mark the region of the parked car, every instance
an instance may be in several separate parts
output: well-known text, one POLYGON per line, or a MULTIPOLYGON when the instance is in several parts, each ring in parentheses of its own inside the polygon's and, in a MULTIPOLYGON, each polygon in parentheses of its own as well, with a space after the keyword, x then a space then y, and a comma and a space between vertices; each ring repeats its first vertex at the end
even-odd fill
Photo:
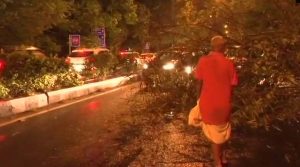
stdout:
POLYGON ((14 46, 7 46, 3 49, 1 49, 0 62, 0 76, 1 74, 5 70, 7 63, 7 54, 9 54, 16 53, 21 55, 24 54, 29 54, 36 57, 41 58, 47 57, 46 56, 42 50, 36 47, 32 46, 22 46, 18 47, 14 46))
POLYGON ((101 55, 101 53, 104 53, 109 52, 109 49, 105 48, 79 48, 81 49, 77 49, 73 50, 71 54, 66 57, 66 63, 71 65, 75 71, 80 72, 81 72, 87 68, 88 63, 91 63, 95 61, 93 57, 91 56, 96 55, 102 56, 101 55))
POLYGON ((124 51, 120 51, 118 55, 119 63, 117 69, 116 67, 116 71, 118 71, 118 73, 130 74, 135 72, 136 71, 138 66, 137 65, 137 59, 140 55, 140 53, 135 51, 129 50, 122 50, 124 51))
POLYGON ((121 64, 137 64, 137 62, 136 57, 137 59, 140 55, 140 53, 135 51, 125 50, 124 51, 120 51, 119 56, 119 60, 121 64))
POLYGON ((34 46, 8 46, 4 48, 3 53, 13 53, 28 54, 36 56, 34 57, 42 58, 46 57, 46 54, 40 49, 34 46))
POLYGON ((156 53, 143 53, 138 57, 136 58, 137 64, 141 66, 142 66, 142 68, 146 69, 148 68, 148 64, 152 62, 157 56, 156 53))
MULTIPOLYGON (((46 57, 46 54, 40 49, 36 47, 32 46, 28 47, 26 47, 24 51, 37 57, 43 58, 41 57, 46 57)), ((18 50, 21 51, 23 50, 18 50)))

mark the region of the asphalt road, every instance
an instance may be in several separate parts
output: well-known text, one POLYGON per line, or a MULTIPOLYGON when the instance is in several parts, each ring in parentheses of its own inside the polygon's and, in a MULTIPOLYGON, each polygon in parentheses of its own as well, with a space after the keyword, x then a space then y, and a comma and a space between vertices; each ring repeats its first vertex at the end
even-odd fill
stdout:
MULTIPOLYGON (((111 142, 116 136, 122 127, 120 121, 128 112, 127 99, 137 91, 137 84, 126 86, 111 93, 102 95, 92 99, 84 101, 62 108, 19 122, 0 128, 0 167, 66 167, 89 166, 96 166, 88 164, 96 159, 100 159, 106 151, 100 151, 109 149, 111 142)), ((101 167, 101 164, 96 165, 101 167)))

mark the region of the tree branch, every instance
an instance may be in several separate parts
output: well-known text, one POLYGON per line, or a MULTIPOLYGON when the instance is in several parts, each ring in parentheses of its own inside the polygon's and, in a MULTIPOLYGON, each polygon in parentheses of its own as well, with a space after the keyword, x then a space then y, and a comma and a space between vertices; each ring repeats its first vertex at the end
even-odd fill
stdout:
POLYGON ((237 44, 243 45, 242 44, 242 42, 236 40, 227 36, 226 37, 226 33, 225 35, 224 33, 217 30, 211 27, 204 24, 195 24, 191 26, 200 26, 211 31, 221 35, 228 40, 229 40, 237 44))

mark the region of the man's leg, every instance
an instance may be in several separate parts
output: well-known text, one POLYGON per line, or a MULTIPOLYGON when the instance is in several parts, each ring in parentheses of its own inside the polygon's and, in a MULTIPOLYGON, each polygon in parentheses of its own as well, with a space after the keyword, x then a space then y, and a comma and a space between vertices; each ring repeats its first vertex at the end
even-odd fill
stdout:
POLYGON ((218 144, 212 143, 213 159, 214 157, 215 165, 217 167, 222 167, 222 156, 223 152, 222 148, 222 144, 218 144))
POLYGON ((228 165, 228 161, 227 158, 226 153, 228 149, 228 145, 225 143, 223 144, 222 145, 222 149, 221 160, 223 165, 226 164, 224 165, 228 165))

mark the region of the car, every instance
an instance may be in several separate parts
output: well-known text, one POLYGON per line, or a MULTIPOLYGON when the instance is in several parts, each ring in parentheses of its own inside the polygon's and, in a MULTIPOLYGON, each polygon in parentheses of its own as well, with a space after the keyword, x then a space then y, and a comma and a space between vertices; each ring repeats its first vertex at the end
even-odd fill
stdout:
POLYGON ((43 58, 47 57, 45 53, 40 48, 33 46, 8 46, 2 51, 5 53, 10 53, 25 54, 29 54, 34 56, 38 58, 43 58))
POLYGON ((7 46, 3 49, 1 49, 0 53, 2 54, 0 58, 0 75, 5 71, 7 64, 7 60, 5 55, 10 54, 19 54, 23 55, 24 54, 37 57, 38 58, 45 58, 46 56, 44 52, 40 49, 36 47, 32 46, 7 46), (5 57, 2 57, 3 56, 5 57))
POLYGON ((156 81, 157 77, 160 77, 160 75, 168 75, 166 76, 177 74, 184 76, 186 76, 186 78, 193 78, 192 74, 197 65, 199 57, 203 55, 205 55, 201 52, 196 50, 197 51, 192 51, 172 49, 168 49, 168 50, 161 51, 156 54, 157 56, 154 58, 155 59, 146 65, 143 65, 148 68, 143 68, 142 72, 141 73, 141 78, 142 82, 145 86, 147 88, 155 87, 156 85, 156 81))
POLYGON ((66 63, 72 66, 75 71, 79 72, 79 73, 84 71, 89 63, 91 63, 95 61, 93 57, 91 56, 96 55, 100 55, 100 54, 109 52, 109 49, 105 48, 80 48, 72 51, 71 54, 66 57, 66 63))
POLYGON ((136 58, 137 64, 141 66, 142 66, 142 68, 146 69, 148 68, 148 64, 152 62, 157 56, 156 53, 143 53, 138 57, 136 58))
POLYGON ((248 60, 246 56, 244 54, 241 48, 241 46, 237 45, 229 45, 226 53, 227 57, 235 64, 237 70, 241 70, 242 68, 248 60))
POLYGON ((140 55, 140 53, 135 51, 127 50, 123 50, 125 51, 120 51, 119 56, 119 61, 122 63, 126 63, 124 64, 128 63, 135 64, 137 63, 136 57, 137 59, 140 55))
POLYGON ((25 48, 25 51, 30 54, 34 55, 34 56, 42 58, 46 57, 46 54, 40 49, 36 47, 32 46, 25 48))
POLYGON ((148 68, 143 69, 146 71, 147 69, 156 68, 166 71, 170 71, 183 72, 187 74, 191 74, 197 65, 200 54, 197 54, 197 52, 182 51, 174 50, 172 51, 165 51, 159 52, 155 58, 150 62, 152 63, 147 64, 148 68))
POLYGON ((120 51, 118 55, 119 63, 117 69, 118 72, 119 70, 119 73, 125 72, 126 73, 133 73, 135 72, 138 66, 137 62, 137 58, 140 57, 140 53, 135 51, 133 51, 129 49, 130 50, 124 50, 120 51))

